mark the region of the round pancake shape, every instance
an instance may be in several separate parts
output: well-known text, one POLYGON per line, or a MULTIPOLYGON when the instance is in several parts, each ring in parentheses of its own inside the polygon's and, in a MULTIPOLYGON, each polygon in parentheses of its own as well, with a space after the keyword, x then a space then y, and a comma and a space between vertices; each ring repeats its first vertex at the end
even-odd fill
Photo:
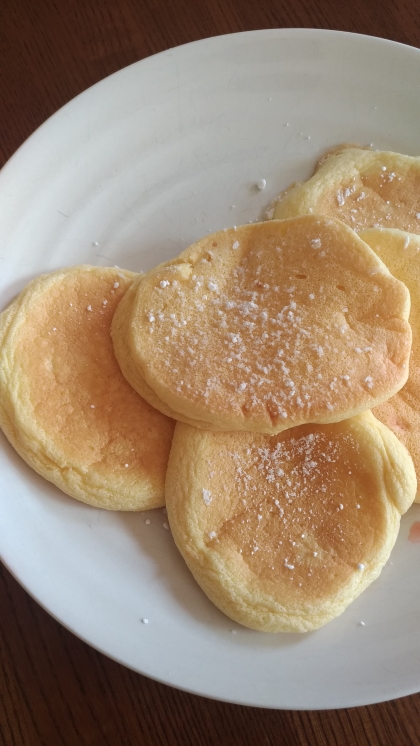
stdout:
POLYGON ((311 213, 339 218, 357 232, 373 227, 395 228, 413 233, 420 234, 420 158, 391 152, 372 151, 364 148, 343 146, 334 149, 321 158, 314 174, 308 181, 294 184, 281 194, 266 216, 276 219, 289 218, 311 213))
POLYGON ((166 476, 166 504, 170 526, 176 544, 195 579, 212 602, 231 619, 250 628, 267 632, 305 632, 317 629, 340 614, 380 573, 389 556, 398 534, 401 514, 410 507, 417 489, 413 464, 406 449, 391 431, 367 412, 342 422, 329 425, 304 425, 271 437, 264 434, 209 432, 177 422, 166 476))
POLYGON ((91 505, 112 510, 142 510, 164 505, 164 480, 174 426, 174 422, 155 410, 132 389, 122 375, 113 352, 110 327, 115 308, 137 275, 118 269, 81 265, 42 276, 32 281, 0 316, 0 426, 11 443, 26 462, 40 474, 71 496, 91 505))
POLYGON ((375 406, 395 393, 406 382, 411 338, 409 323, 409 295, 405 286, 393 277, 371 249, 339 220, 307 216, 296 219, 259 223, 221 231, 201 239, 175 259, 140 278, 129 297, 120 304, 113 321, 112 332, 116 356, 127 380, 154 406, 167 415, 205 429, 255 431, 273 434, 306 422, 335 422, 375 406))
MULTIPOLYGON (((393 229, 372 229, 361 232, 360 236, 378 255, 387 266, 394 276, 401 280, 408 287, 411 299, 410 322, 412 329, 412 345, 409 369, 409 377, 403 388, 387 401, 374 408, 374 415, 390 428, 404 444, 411 454, 418 479, 420 478, 420 236, 393 229)), ((418 494, 415 501, 420 503, 420 494, 418 494)))

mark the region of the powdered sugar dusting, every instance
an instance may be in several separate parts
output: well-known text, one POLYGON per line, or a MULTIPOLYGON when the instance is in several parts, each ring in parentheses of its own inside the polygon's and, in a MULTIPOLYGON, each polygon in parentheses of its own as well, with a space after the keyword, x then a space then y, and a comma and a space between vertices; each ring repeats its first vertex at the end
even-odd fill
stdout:
POLYGON ((211 504, 212 500, 211 493, 210 491, 206 489, 202 489, 202 494, 204 502, 207 506, 211 504))
POLYGON ((357 490, 357 479, 352 483, 352 475, 357 472, 361 456, 358 443, 349 432, 331 432, 321 427, 303 426, 287 433, 272 437, 260 436, 237 438, 230 441, 227 435, 221 452, 208 461, 207 478, 212 480, 212 491, 219 495, 226 506, 226 516, 218 526, 214 525, 215 513, 209 514, 208 538, 222 544, 233 542, 242 558, 260 577, 288 583, 293 582, 297 588, 308 587, 308 583, 330 582, 330 571, 333 566, 333 577, 338 573, 347 574, 346 561, 353 565, 355 571, 362 569, 363 563, 359 560, 364 549, 358 534, 361 518, 357 510, 362 499, 357 490), (228 496, 231 492, 233 496, 230 504, 228 496), (343 481, 343 473, 349 474, 343 481))
MULTIPOLYGON (((298 262, 289 255, 295 248, 294 234, 274 235, 271 253, 256 241, 254 246, 242 240, 244 226, 240 234, 226 231, 223 238, 228 248, 242 243, 244 252, 226 275, 224 253, 218 251, 218 233, 209 238, 212 250, 206 249, 197 259, 192 270, 184 278, 174 266, 158 272, 140 322, 146 323, 148 335, 153 333, 154 346, 146 345, 159 370, 159 376, 169 388, 182 398, 203 408, 205 412, 222 410, 232 416, 261 421, 268 427, 282 427, 317 418, 322 413, 329 418, 332 412, 347 411, 362 401, 370 405, 370 352, 374 351, 375 327, 354 322, 354 309, 344 305, 347 280, 337 281, 335 265, 330 262, 332 236, 337 229, 335 222, 311 218, 302 243, 306 253, 298 262), (315 268, 305 264, 310 245, 315 250, 309 253, 315 268), (331 367, 336 372, 335 381, 331 380, 331 367)), ((386 369, 382 365, 382 372, 375 376, 375 389, 381 390, 386 369)), ((352 282, 360 282, 358 297, 366 297, 366 284, 357 277, 352 282)), ((376 302, 381 299, 382 287, 378 285, 376 302)), ((382 356, 387 354, 387 346, 383 342, 382 356)), ((345 190, 347 198, 354 194, 345 190)))

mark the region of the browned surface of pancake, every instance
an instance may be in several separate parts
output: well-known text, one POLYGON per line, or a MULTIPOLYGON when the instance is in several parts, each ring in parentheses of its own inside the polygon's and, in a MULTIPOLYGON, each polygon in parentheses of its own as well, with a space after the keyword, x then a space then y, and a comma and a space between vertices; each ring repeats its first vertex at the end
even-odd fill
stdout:
POLYGON ((420 233, 420 158, 389 152, 374 151, 355 147, 339 146, 322 157, 314 174, 308 181, 295 184, 282 193, 268 216, 277 219, 282 219, 310 213, 330 216, 338 218, 357 231, 373 227, 395 228, 418 234, 420 233))
POLYGON ((115 351, 125 377, 152 405, 180 420, 217 430, 247 430, 274 433, 307 421, 333 422, 363 411, 386 399, 405 383, 411 340, 408 291, 403 284, 393 278, 369 247, 341 222, 308 216, 296 220, 280 221, 243 226, 206 237, 174 259, 139 280, 136 293, 121 304, 112 323, 115 351))
POLYGON ((100 507, 125 510, 139 510, 164 504, 163 484, 174 424, 137 395, 124 379, 114 356, 109 330, 115 309, 136 275, 116 269, 80 266, 41 277, 30 283, 9 309, 1 315, 0 346, 0 421, 6 435, 24 459, 40 473, 73 497, 100 507))
POLYGON ((176 543, 195 578, 212 601, 231 618, 247 626, 260 630, 302 632, 315 629, 336 616, 378 576, 396 540, 401 515, 412 503, 416 490, 416 480, 413 465, 406 449, 386 427, 369 412, 334 425, 305 425, 274 436, 246 433, 211 433, 180 423, 176 426, 166 479, 166 502, 171 529, 176 543))

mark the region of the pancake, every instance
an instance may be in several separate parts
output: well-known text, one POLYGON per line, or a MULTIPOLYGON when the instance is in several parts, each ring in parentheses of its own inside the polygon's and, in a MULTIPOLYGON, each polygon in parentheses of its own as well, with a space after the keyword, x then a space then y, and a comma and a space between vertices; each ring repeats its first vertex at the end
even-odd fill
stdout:
MULTIPOLYGON (((170 418, 176 419, 181 417, 170 406, 161 401, 154 391, 146 382, 134 361, 129 344, 130 337, 131 317, 139 283, 142 278, 138 278, 131 286, 120 302, 112 322, 111 331, 115 355, 117 359, 122 373, 135 391, 155 408, 170 418)), ((211 424, 185 417, 185 422, 204 429, 212 429, 211 424)))
POLYGON ((114 355, 110 335, 110 326, 116 306, 137 275, 119 269, 79 266, 39 277, 30 283, 10 306, 0 316, 0 425, 8 439, 25 461, 40 474, 74 498, 98 507, 114 510, 140 510, 162 506, 164 502, 164 480, 174 426, 174 422, 155 410, 128 385, 121 373, 114 355))
POLYGON ((266 215, 275 219, 289 218, 311 213, 339 218, 357 232, 372 227, 395 228, 420 235, 420 158, 389 152, 375 151, 344 145, 334 149, 321 158, 315 173, 308 181, 295 184, 282 193, 266 215))
POLYGON ((392 432, 368 412, 334 425, 305 425, 274 436, 246 433, 206 432, 179 422, 176 426, 166 479, 166 503, 169 521, 175 542, 195 579, 214 604, 232 619, 250 628, 268 632, 303 632, 315 630, 341 613, 380 573, 389 556, 398 534, 401 515, 411 506, 416 490, 415 471, 408 452, 392 432))
POLYGON ((407 379, 411 333, 408 322, 409 294, 405 286, 393 277, 372 250, 340 221, 308 216, 286 221, 273 221, 225 230, 203 238, 175 259, 143 276, 117 309, 112 327, 115 354, 129 383, 158 410, 179 420, 207 429, 254 431, 273 434, 306 422, 335 422, 375 406, 400 389, 407 379))
MULTIPOLYGON (((409 377, 404 387, 394 396, 374 409, 375 416, 390 428, 404 444, 412 456, 418 480, 420 483, 420 236, 389 229, 369 229, 359 234, 371 247, 388 267, 394 276, 404 282, 410 291, 411 301, 410 322, 413 334, 409 377)), ((416 498, 416 502, 420 502, 420 493, 416 498)))

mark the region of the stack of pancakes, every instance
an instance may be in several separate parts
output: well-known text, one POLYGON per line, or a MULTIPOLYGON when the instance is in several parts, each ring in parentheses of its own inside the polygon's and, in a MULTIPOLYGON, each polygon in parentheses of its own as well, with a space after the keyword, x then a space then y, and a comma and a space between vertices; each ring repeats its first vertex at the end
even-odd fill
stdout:
POLYGON ((379 575, 396 541, 401 516, 416 497, 417 439, 416 330, 409 378, 412 337, 409 314, 415 323, 418 262, 420 219, 420 159, 343 146, 322 159, 313 178, 280 194, 268 221, 225 230, 203 238, 174 259, 142 276, 116 269, 81 266, 37 278, 0 316, 0 425, 15 448, 32 467, 73 497, 107 509, 140 510, 165 504, 174 539, 192 573, 209 598, 232 619, 257 630, 302 632, 318 628, 336 616, 379 575))

